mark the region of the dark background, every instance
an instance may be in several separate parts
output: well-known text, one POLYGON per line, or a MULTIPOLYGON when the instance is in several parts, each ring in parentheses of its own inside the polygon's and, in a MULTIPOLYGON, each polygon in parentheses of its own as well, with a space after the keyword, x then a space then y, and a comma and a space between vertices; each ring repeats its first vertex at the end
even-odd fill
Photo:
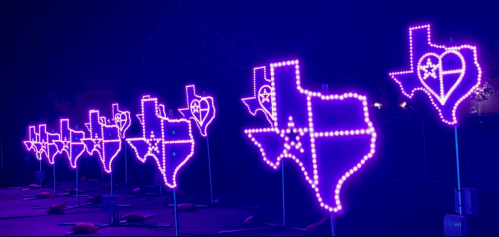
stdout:
MULTIPOLYGON (((214 96, 217 109, 216 119, 209 128, 214 190, 216 197, 233 197, 243 203, 280 209, 281 173, 269 170, 241 133, 244 127, 258 126, 266 121, 263 115, 251 117, 239 99, 252 93, 252 68, 283 60, 300 59, 304 87, 319 91, 322 83, 328 83, 331 94, 352 91, 368 95, 370 105, 375 101, 383 104, 383 108, 371 112, 379 137, 375 158, 366 170, 355 176, 342 194, 346 213, 339 218, 338 234, 372 234, 443 235, 443 215, 453 213, 453 190, 456 186, 454 129, 439 121, 425 94, 417 95, 404 110, 398 106, 404 100, 397 85, 388 76, 388 72, 406 68, 409 62, 408 49, 408 26, 432 23, 432 42, 449 45, 451 36, 455 45, 469 43, 478 47, 478 55, 486 78, 497 79, 497 56, 499 36, 499 2, 483 1, 211 1, 0 1, 0 134, 2 141, 2 161, 0 187, 22 185, 34 181, 34 172, 39 166, 32 154, 28 156, 20 143, 27 135, 27 126, 44 122, 57 131, 59 117, 70 117, 72 126, 83 127, 88 109, 99 109, 109 118, 112 101, 132 112, 132 125, 128 136, 140 136, 140 127, 135 117, 140 108, 139 98, 146 93, 156 96, 179 117, 176 109, 185 104, 184 84, 195 83, 199 95, 203 91, 214 96)), ((473 219, 473 234, 498 235, 499 123, 497 114, 468 115, 471 110, 463 103, 459 109, 459 136, 463 186, 477 188, 480 202, 479 216, 473 219)), ((307 225, 320 219, 322 214, 298 172, 290 162, 287 166, 286 185, 289 222, 299 225, 307 225)), ((196 133, 196 156, 180 172, 180 188, 201 196, 209 196, 206 142, 196 133)), ((151 183, 155 168, 153 162, 139 163, 128 151, 129 176, 137 183, 151 183)), ((83 176, 101 177, 97 157, 85 157, 80 160, 83 176)), ((63 180, 71 180, 75 175, 60 161, 57 170, 63 180)), ((124 153, 116 162, 116 178, 124 179, 124 153)), ((43 169, 50 170, 50 166, 44 164, 43 169)))

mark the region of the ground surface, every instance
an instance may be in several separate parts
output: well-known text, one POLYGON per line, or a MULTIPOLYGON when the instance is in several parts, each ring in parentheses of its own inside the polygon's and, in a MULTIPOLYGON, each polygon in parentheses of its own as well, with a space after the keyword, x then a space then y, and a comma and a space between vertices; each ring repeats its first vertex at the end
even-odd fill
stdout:
MULTIPOLYGON (((60 236, 71 230, 71 226, 57 225, 61 222, 109 222, 109 213, 102 213, 102 206, 79 208, 66 210, 64 214, 47 214, 45 209, 33 209, 32 206, 46 206, 66 202, 68 206, 76 204, 76 197, 57 197, 53 199, 43 199, 24 201, 22 195, 32 195, 42 192, 53 192, 53 188, 43 188, 38 190, 6 189, 0 189, 0 235, 47 235, 60 236)), ((245 228, 241 223, 249 216, 262 214, 274 220, 281 220, 281 211, 277 209, 221 207, 211 207, 209 208, 199 208, 199 212, 179 212, 179 225, 181 235, 222 235, 217 231, 245 228)), ((167 205, 173 202, 173 197, 170 193, 160 196, 151 196, 133 199, 124 199, 131 196, 132 187, 122 187, 114 190, 114 194, 119 197, 119 204, 131 204, 131 207, 119 207, 119 216, 132 212, 147 215, 153 214, 155 216, 145 222, 151 223, 174 223, 173 207, 167 205)), ((94 235, 103 236, 139 236, 175 235, 174 227, 166 228, 160 227, 150 228, 128 227, 108 227, 100 230, 94 235)), ((253 231, 232 233, 231 235, 304 235, 302 231, 277 228, 279 229, 265 229, 253 231)), ((80 189, 86 191, 82 194, 91 195, 109 195, 111 190, 102 188, 105 182, 97 181, 95 182, 80 182, 80 189)), ((179 197, 179 203, 189 202, 196 204, 208 204, 206 203, 197 203, 199 198, 189 196, 179 197)), ((65 187, 58 187, 57 192, 62 193, 69 187, 74 186, 74 183, 64 183, 65 187)), ((89 197, 80 197, 81 204, 89 197)))

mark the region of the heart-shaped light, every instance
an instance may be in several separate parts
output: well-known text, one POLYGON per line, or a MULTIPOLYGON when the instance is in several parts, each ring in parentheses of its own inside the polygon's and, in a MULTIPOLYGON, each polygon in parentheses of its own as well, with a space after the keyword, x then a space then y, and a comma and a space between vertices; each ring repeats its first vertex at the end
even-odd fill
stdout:
POLYGON ((195 99, 191 101, 190 108, 191 113, 198 124, 201 126, 203 125, 210 111, 210 107, 207 98, 202 98, 200 99, 195 99))
POLYGON ((271 88, 269 85, 265 85, 261 87, 260 88, 258 92, 258 100, 261 107, 264 111, 266 113, 269 115, 271 115, 271 114, 268 109, 271 105, 272 94, 271 93, 271 88))
POLYGON ((417 68, 418 77, 425 88, 428 91, 437 98, 441 105, 445 105, 447 100, 457 87, 459 85, 465 74, 465 61, 463 56, 457 50, 448 50, 439 55, 435 53, 427 53, 420 58, 417 68), (461 67, 457 69, 445 70, 442 59, 448 54, 456 55, 459 59, 461 67), (450 75, 459 75, 456 81, 452 83, 450 75), (435 86, 438 92, 434 90, 435 86), (452 87, 447 85, 452 84, 452 87))

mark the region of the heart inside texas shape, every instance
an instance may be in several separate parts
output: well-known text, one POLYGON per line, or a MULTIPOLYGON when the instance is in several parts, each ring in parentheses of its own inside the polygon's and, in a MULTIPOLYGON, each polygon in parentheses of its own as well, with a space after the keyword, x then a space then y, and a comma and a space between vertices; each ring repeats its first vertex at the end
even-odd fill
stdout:
POLYGON ((119 113, 115 115, 115 121, 118 126, 119 126, 119 130, 122 131, 123 131, 123 130, 128 118, 127 118, 125 113, 119 113))
POLYGON ((265 85, 261 87, 260 88, 258 92, 258 100, 260 105, 264 111, 266 113, 270 115, 269 108, 271 108, 271 98, 272 100, 271 88, 269 85, 265 85))
POLYGON ((210 111, 210 107, 207 98, 203 98, 199 99, 195 99, 191 101, 190 108, 191 113, 196 121, 202 126, 210 111))
POLYGON ((443 106, 447 100, 459 84, 463 78, 465 73, 465 61, 463 56, 458 51, 450 50, 451 51, 446 51, 440 55, 433 53, 426 54, 421 57, 418 63, 418 76, 421 82, 427 90, 437 98, 443 106), (456 63, 449 63, 454 62, 456 63))

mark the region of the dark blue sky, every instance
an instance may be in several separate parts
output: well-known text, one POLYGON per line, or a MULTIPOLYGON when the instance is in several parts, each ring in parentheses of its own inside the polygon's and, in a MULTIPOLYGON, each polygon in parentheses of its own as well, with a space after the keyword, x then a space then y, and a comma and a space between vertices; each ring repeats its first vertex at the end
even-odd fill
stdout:
MULTIPOLYGON (((407 27, 418 24, 432 23, 432 41, 446 45, 452 36, 454 44, 471 43, 478 45, 479 55, 483 61, 499 39, 499 1, 271 1, 176 1, 92 1, 88 2, 36 1, 1 1, 0 6, 0 29, 2 33, 0 48, 0 65, 2 113, 11 113, 10 122, 18 121, 22 127, 30 121, 57 117, 47 93, 56 93, 61 100, 74 100, 76 94, 90 90, 112 89, 117 91, 118 100, 125 104, 137 104, 136 100, 142 93, 151 93, 165 100, 182 99, 179 86, 195 81, 199 88, 233 101, 250 92, 250 68, 285 59, 301 59, 302 72, 306 77, 305 86, 319 90, 321 83, 328 83, 331 91, 338 92, 354 90, 377 97, 377 88, 384 87, 390 101, 395 101, 400 92, 386 74, 391 70, 405 68, 408 62, 407 27), (192 63, 185 67, 164 67, 155 69, 153 64, 192 63), (227 69, 230 64, 238 70, 227 69)), ((234 102, 219 106, 226 110, 238 105, 234 102)))

